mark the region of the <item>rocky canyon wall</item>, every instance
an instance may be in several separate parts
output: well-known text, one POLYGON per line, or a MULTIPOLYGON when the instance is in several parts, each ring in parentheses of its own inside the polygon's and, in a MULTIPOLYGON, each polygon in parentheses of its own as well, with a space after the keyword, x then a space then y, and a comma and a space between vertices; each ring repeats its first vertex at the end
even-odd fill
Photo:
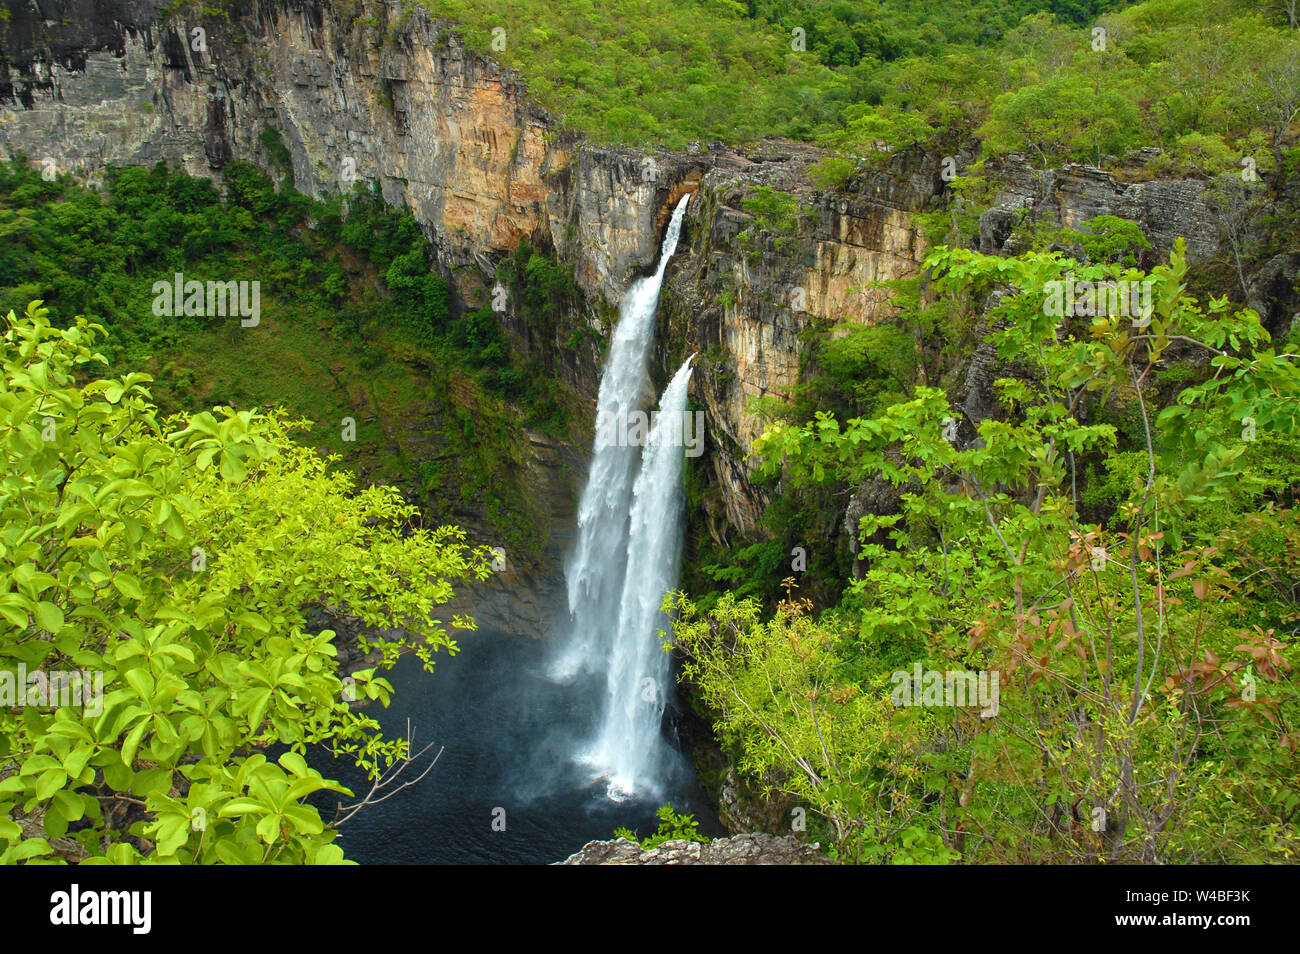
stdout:
MULTIPOLYGON (((800 377, 804 329, 877 320, 888 308, 888 294, 871 283, 914 273, 926 249, 911 215, 930 206, 944 189, 938 157, 896 154, 886 168, 833 191, 818 191, 807 176, 819 153, 813 147, 769 142, 740 152, 705 144, 674 154, 594 147, 564 134, 530 99, 518 74, 466 48, 454 30, 419 9, 392 3, 259 0, 232 5, 228 19, 164 14, 160 0, 5 0, 11 16, 0 24, 0 149, 96 180, 109 164, 173 163, 196 175, 217 175, 233 159, 250 159, 319 198, 358 184, 377 187, 388 202, 410 209, 438 250, 438 262, 470 306, 482 303, 494 281, 495 263, 524 240, 552 252, 571 269, 586 298, 582 319, 604 330, 630 277, 653 266, 666 213, 682 192, 696 192, 665 289, 658 372, 661 383, 691 350, 701 354, 692 397, 707 415, 709 442, 703 478, 716 489, 706 521, 716 538, 756 526, 767 499, 751 484, 745 456, 762 423, 750 408, 754 397, 788 397, 800 377), (799 196, 798 228, 792 237, 761 232, 741 204, 761 185, 799 196)), ((1066 225, 1106 212, 1137 219, 1159 245, 1186 234, 1194 256, 1212 255, 1218 241, 1198 182, 1119 186, 1109 174, 1080 167, 1040 173, 1012 162, 995 206, 980 223, 986 251, 1003 250, 1019 215, 1049 216, 1066 225)), ((539 341, 509 311, 504 320, 516 347, 553 349, 567 383, 594 401, 600 355, 597 342, 539 341)))

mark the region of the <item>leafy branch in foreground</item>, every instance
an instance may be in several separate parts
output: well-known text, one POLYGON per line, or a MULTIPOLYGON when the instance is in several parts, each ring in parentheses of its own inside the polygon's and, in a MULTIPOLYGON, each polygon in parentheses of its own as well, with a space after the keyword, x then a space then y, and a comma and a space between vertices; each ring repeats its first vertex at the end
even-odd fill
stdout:
POLYGON ((323 789, 352 794, 307 765, 304 754, 313 745, 352 759, 377 779, 408 755, 406 740, 382 738, 376 721, 351 707, 352 698, 388 701, 392 686, 378 674, 409 650, 432 669, 434 651, 456 651, 449 627, 474 628, 470 619, 438 620, 435 608, 452 598, 452 581, 488 577, 488 555, 469 549, 456 528, 423 529, 392 487, 355 488, 349 474, 327 472, 329 462, 289 439, 294 424, 278 416, 226 408, 160 421, 143 375, 82 380, 101 357, 91 350, 100 329, 80 318, 66 328, 53 327, 39 301, 19 317, 9 313, 2 343, 0 515, 0 690, 15 672, 39 673, 0 709, 0 864, 35 859, 113 862, 331 863, 343 860, 334 831, 304 798, 323 789), (341 679, 332 631, 311 623, 322 613, 350 615, 390 635, 362 642, 362 650, 378 650, 378 665, 341 679), (52 693, 56 674, 76 671, 75 692, 52 693), (286 749, 274 762, 264 752, 270 745, 286 749), (82 691, 102 678, 102 692, 82 691))

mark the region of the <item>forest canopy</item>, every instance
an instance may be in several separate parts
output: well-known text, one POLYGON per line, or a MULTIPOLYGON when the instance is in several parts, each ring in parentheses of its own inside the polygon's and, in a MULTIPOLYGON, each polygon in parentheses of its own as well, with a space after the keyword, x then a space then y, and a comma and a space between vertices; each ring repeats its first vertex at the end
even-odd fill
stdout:
POLYGON ((920 142, 950 150, 973 135, 985 141, 990 154, 1025 150, 1053 161, 1099 162, 1145 145, 1163 148, 1171 169, 1194 170, 1208 160, 1257 155, 1262 168, 1277 162, 1270 140, 1287 108, 1286 89, 1300 87, 1300 40, 1287 3, 1250 0, 1028 0, 953 3, 942 0, 847 2, 839 0, 673 0, 512 4, 507 12, 482 0, 421 0, 433 16, 448 18, 473 46, 520 70, 537 100, 570 126, 598 141, 681 149, 691 141, 740 143, 770 136, 820 141, 859 158, 920 142))

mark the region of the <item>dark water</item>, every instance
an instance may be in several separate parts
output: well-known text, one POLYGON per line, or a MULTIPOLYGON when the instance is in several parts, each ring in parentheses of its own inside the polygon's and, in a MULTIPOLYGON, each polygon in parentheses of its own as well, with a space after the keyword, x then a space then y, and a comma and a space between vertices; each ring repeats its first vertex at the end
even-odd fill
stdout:
MULTIPOLYGON (((434 768, 420 783, 362 811, 342 827, 339 843, 349 858, 364 864, 436 864, 547 863, 562 860, 590 840, 610 838, 615 827, 628 827, 643 836, 657 829, 656 808, 670 800, 676 810, 694 813, 704 834, 721 833, 716 817, 682 757, 661 792, 639 800, 609 801, 604 787, 572 762, 572 755, 593 733, 604 688, 604 677, 559 686, 544 678, 547 644, 534 638, 480 630, 462 635, 457 656, 438 655, 434 674, 423 672, 417 659, 406 658, 386 676, 396 689, 388 710, 373 704, 366 712, 381 723, 388 738, 406 734, 409 717, 416 752, 431 740, 437 744, 419 765, 408 767, 402 777, 418 775, 439 746, 445 747, 434 768), (505 831, 493 830, 495 809, 504 809, 505 831)), ((371 787, 356 766, 316 758, 315 767, 361 794, 371 787)), ((336 795, 317 801, 324 819, 332 818, 336 795)))

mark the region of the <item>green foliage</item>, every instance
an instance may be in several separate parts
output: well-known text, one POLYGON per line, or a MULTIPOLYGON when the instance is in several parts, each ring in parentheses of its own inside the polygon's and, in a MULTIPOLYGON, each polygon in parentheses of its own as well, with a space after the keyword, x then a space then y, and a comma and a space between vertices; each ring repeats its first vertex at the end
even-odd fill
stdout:
POLYGON ((698 821, 690 814, 677 814, 670 802, 655 811, 660 822, 657 831, 643 839, 638 839, 633 831, 625 828, 619 828, 614 831, 615 838, 623 838, 639 845, 644 849, 653 849, 669 841, 684 840, 691 842, 705 843, 709 840, 698 832, 698 821))
POLYGON ((1143 253, 1151 249, 1151 245, 1136 223, 1115 216, 1101 215, 1082 224, 1087 231, 1081 234, 1080 243, 1086 256, 1093 262, 1105 262, 1136 266, 1143 253))
POLYGON ((95 378, 97 327, 80 318, 64 329, 53 327, 39 301, 6 319, 0 409, 5 475, 0 500, 0 671, 82 672, 102 679, 102 694, 7 701, 0 711, 0 860, 80 858, 118 863, 338 863, 337 833, 304 798, 322 790, 351 794, 307 765, 304 754, 315 747, 353 759, 374 777, 407 753, 406 741, 382 739, 375 721, 350 707, 330 630, 308 625, 312 607, 359 617, 366 625, 397 634, 361 642, 381 655, 379 666, 352 674, 355 696, 387 703, 392 686, 378 674, 412 651, 431 669, 435 651, 456 649, 447 625, 472 630, 473 621, 458 616, 448 625, 432 617, 459 580, 487 578, 490 553, 469 550, 456 528, 421 529, 395 489, 375 486, 356 492, 350 475, 327 472, 324 458, 292 442, 287 418, 224 408, 164 420, 151 401, 147 374, 95 378), (271 744, 285 749, 275 762, 264 754, 271 744))
POLYGON ((287 177, 286 181, 290 186, 293 182, 292 173, 292 159, 291 154, 279 133, 274 127, 268 125, 263 127, 262 131, 259 136, 259 141, 266 150, 273 164, 287 177))
POLYGON ((491 308, 479 308, 466 313, 452 325, 450 340, 459 349, 466 353, 471 364, 476 367, 494 366, 506 359, 506 340, 494 313, 491 308))
POLYGON ((1076 159, 1099 165, 1104 154, 1121 154, 1141 142, 1141 118, 1133 98, 1122 91, 1098 88, 1084 76, 1061 76, 1046 82, 1002 94, 990 106, 990 120, 984 129, 987 149, 993 155, 1012 150, 1037 155, 1045 166, 1062 158, 1076 159))
POLYGON ((1039 81, 1019 31, 1027 19, 1036 37, 1045 25, 1088 50, 1089 29, 1101 14, 1130 5, 1122 0, 982 0, 957 5, 939 0, 845 3, 840 0, 766 0, 650 3, 645 0, 619 0, 596 7, 587 2, 516 5, 506 14, 480 0, 424 0, 433 14, 459 22, 471 45, 522 71, 542 105, 594 140, 681 148, 691 141, 722 140, 739 144, 771 134, 799 139, 826 137, 861 153, 878 140, 889 148, 946 136, 945 126, 970 129, 984 118, 994 92, 1039 81), (663 84, 664 75, 676 76, 679 82, 663 84))
POLYGON ((567 434, 572 418, 555 382, 558 372, 555 359, 560 348, 577 349, 594 336, 585 323, 580 293, 571 271, 534 248, 526 240, 497 264, 498 285, 506 291, 507 309, 523 323, 536 366, 527 370, 510 366, 508 341, 498 328, 489 328, 489 322, 496 323, 496 315, 486 307, 465 314, 452 334, 452 341, 465 341, 484 386, 521 403, 528 409, 528 423, 556 434, 567 434))
POLYGON ((807 387, 816 394, 817 404, 824 408, 849 410, 874 414, 910 393, 915 381, 917 365, 916 342, 911 332, 891 322, 875 325, 850 325, 841 336, 828 336, 819 340, 817 362, 821 375, 811 379, 807 387))
POLYGON ((826 190, 832 190, 844 186, 857 167, 857 163, 850 159, 834 156, 828 156, 823 159, 809 171, 810 177, 818 188, 826 190))
POLYGON ((1208 178, 1212 178, 1240 163, 1241 153, 1228 144, 1221 133, 1188 132, 1177 137, 1168 151, 1155 159, 1149 167, 1152 174, 1174 175, 1185 172, 1208 178))
POLYGON ((979 0, 972 2, 881 0, 766 0, 650 3, 645 0, 516 5, 506 14, 482 0, 425 0, 433 13, 459 22, 471 45, 522 71, 535 98, 569 126, 598 141, 682 148, 691 141, 751 142, 767 135, 828 142, 845 154, 813 172, 819 188, 842 182, 852 161, 879 161, 917 142, 944 153, 978 133, 990 154, 1024 150, 1046 165, 1066 161, 1108 162, 1142 145, 1163 147, 1158 167, 1214 175, 1271 140, 1265 163, 1278 164, 1287 98, 1277 92, 1294 86, 1293 30, 1283 16, 1262 17, 1256 0, 1146 0, 979 0), (1107 28, 1106 49, 1094 49, 1093 27, 1107 28))
MULTIPOLYGON (((897 511, 866 513, 859 527, 861 569, 836 606, 821 612, 787 580, 786 597, 767 618, 758 601, 725 594, 706 609, 680 593, 666 601, 687 679, 715 714, 717 733, 742 772, 769 794, 809 806, 841 860, 902 863, 989 862, 1261 862, 1294 858, 1300 793, 1293 740, 1300 703, 1293 667, 1300 547, 1295 507, 1300 460, 1300 371, 1294 353, 1277 354, 1255 314, 1217 298, 1203 305, 1187 294, 1188 269, 1180 242, 1166 263, 1146 272, 1112 262, 1083 263, 1053 252, 1001 258, 939 247, 928 257, 929 296, 978 315, 994 287, 1005 292, 991 312, 989 340, 1003 364, 997 413, 959 436, 948 428, 960 419, 943 390, 917 384, 905 399, 844 422, 821 410, 810 423, 775 422, 752 448, 761 471, 793 488, 850 486, 881 479, 899 491, 897 511), (1150 281, 1154 308, 1149 317, 1048 315, 1043 299, 1067 273, 1079 281, 1150 281), (968 705, 898 706, 898 678, 922 670, 996 673, 1001 683, 995 712, 968 705), (1201 370, 1162 394, 1154 382, 1161 369, 1197 362, 1201 370)), ((1127 236, 1111 250, 1132 248, 1131 229, 1100 222, 1101 238, 1127 236)))
POLYGON ((449 295, 446 283, 443 278, 430 268, 423 249, 418 247, 393 259, 384 274, 387 285, 394 293, 401 320, 405 327, 425 345, 434 345, 446 329, 449 313, 449 295))
POLYGON ((746 231, 754 234, 769 232, 779 235, 787 235, 796 231, 798 226, 798 197, 793 194, 777 191, 765 186, 759 186, 755 195, 742 201, 741 205, 743 210, 753 216, 754 222, 746 231))
MULTIPOLYGON (((323 203, 282 188, 249 163, 232 162, 224 170, 225 197, 210 181, 158 166, 109 170, 106 193, 88 192, 66 179, 47 183, 27 162, 0 162, 0 308, 22 310, 32 298, 44 299, 57 314, 79 314, 108 331, 100 349, 114 371, 143 370, 157 377, 156 398, 164 411, 194 410, 217 403, 248 407, 279 405, 314 422, 306 441, 343 454, 362 477, 420 490, 425 421, 432 418, 449 458, 439 464, 441 495, 425 501, 431 518, 447 518, 463 499, 490 514, 494 533, 522 559, 537 550, 536 516, 525 498, 511 490, 519 481, 520 424, 565 433, 569 420, 554 377, 506 347, 500 328, 488 328, 495 350, 463 349, 452 328, 453 291, 434 263, 433 251, 411 214, 390 207, 373 191, 323 203), (259 280, 263 316, 257 329, 241 330, 227 318, 153 315, 151 287, 176 272, 197 280, 259 280), (469 412, 481 423, 468 437, 454 421, 458 412, 469 412), (339 422, 350 415, 358 422, 355 442, 343 442, 339 422)), ((549 275, 540 283, 550 292, 555 281, 549 275)))
POLYGON ((617 0, 597 6, 586 0, 562 4, 526 2, 505 10, 481 0, 424 0, 433 14, 459 21, 470 45, 522 71, 539 101, 570 126, 599 141, 662 145, 679 150, 692 141, 748 141, 773 131, 804 137, 834 124, 837 96, 843 96, 847 80, 812 54, 792 51, 790 36, 746 17, 743 5, 728 1, 652 3, 645 0, 617 0), (504 49, 493 48, 493 30, 504 29, 504 49))

